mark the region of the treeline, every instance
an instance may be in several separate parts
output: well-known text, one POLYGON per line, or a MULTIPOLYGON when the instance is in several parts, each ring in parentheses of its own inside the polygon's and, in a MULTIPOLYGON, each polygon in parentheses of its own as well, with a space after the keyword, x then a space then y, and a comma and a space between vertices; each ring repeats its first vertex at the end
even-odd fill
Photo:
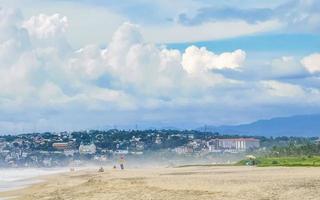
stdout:
POLYGON ((307 142, 303 144, 296 144, 292 142, 285 146, 273 146, 268 156, 271 157, 278 157, 297 156, 319 156, 320 154, 320 145, 317 143, 311 142, 307 142))

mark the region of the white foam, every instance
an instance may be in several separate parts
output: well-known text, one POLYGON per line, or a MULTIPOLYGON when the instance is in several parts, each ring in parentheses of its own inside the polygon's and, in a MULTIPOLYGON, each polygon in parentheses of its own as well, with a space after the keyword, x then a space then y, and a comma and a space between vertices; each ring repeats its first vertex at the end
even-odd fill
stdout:
POLYGON ((48 169, 40 168, 42 169, 28 168, 18 168, 16 169, 0 169, 0 191, 5 191, 22 188, 39 181, 41 180, 36 180, 35 178, 40 176, 53 174, 65 172, 69 169, 65 168, 60 168, 48 169))

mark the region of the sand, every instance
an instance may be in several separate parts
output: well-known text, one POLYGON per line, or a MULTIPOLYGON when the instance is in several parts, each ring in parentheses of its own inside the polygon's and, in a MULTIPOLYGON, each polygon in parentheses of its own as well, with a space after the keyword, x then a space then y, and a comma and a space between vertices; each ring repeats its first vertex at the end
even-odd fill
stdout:
POLYGON ((109 169, 102 173, 94 171, 86 171, 70 172, 46 177, 42 177, 45 181, 24 189, 9 192, 1 193, 0 196, 12 197, 19 200, 109 200, 126 200, 131 199, 136 200, 140 199, 157 200, 178 200, 176 199, 191 200, 197 199, 204 200, 236 200, 246 200, 250 199, 261 200, 275 199, 284 200, 313 200, 320 199, 320 168, 284 168, 232 167, 186 167, 184 168, 163 168, 141 169, 130 169, 122 171, 109 169))

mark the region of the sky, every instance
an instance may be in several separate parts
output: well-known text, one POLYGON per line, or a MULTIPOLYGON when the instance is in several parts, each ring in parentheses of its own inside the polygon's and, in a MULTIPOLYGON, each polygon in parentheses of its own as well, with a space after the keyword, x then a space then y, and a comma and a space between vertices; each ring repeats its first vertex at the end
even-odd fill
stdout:
POLYGON ((139 128, 172 128, 191 129, 206 125, 226 125, 246 123, 276 117, 320 113, 320 0, 154 0, 89 0, 0 0, 0 133, 5 134, 11 133, 95 129, 122 128, 128 129, 139 128))

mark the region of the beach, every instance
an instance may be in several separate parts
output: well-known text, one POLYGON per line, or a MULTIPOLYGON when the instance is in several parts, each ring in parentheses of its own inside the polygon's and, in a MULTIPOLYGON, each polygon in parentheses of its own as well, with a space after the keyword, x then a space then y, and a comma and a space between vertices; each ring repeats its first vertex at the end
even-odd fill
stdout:
POLYGON ((320 168, 297 168, 275 167, 271 168, 222 166, 218 167, 202 166, 195 167, 167 168, 129 169, 121 171, 120 170, 108 169, 103 172, 98 172, 95 170, 86 170, 50 175, 42 176, 43 182, 37 183, 22 189, 1 193, 0 197, 11 197, 18 200, 56 200, 60 199, 95 200, 106 199, 110 200, 115 199, 120 200, 131 199, 135 200, 142 199, 173 199, 184 199, 188 200, 199 199, 235 200, 248 199, 284 199, 296 200, 307 199, 319 199, 320 195, 320 168))

